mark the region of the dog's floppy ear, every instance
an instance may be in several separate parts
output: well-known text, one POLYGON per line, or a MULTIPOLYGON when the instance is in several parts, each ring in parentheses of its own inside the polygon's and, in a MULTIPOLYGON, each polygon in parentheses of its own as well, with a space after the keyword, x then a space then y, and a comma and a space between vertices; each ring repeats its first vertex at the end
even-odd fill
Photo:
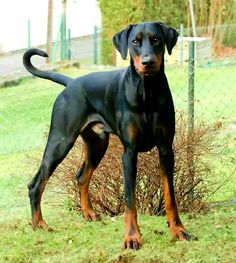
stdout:
POLYGON ((125 60, 127 58, 128 46, 128 38, 130 30, 132 27, 132 25, 129 25, 128 27, 121 31, 115 34, 112 39, 113 41, 113 43, 121 55, 123 60, 125 60))
POLYGON ((157 22, 157 24, 160 28, 161 26, 162 31, 163 31, 166 44, 167 50, 169 55, 171 55, 173 47, 174 47, 177 41, 179 33, 178 35, 178 32, 176 30, 160 22, 157 22))

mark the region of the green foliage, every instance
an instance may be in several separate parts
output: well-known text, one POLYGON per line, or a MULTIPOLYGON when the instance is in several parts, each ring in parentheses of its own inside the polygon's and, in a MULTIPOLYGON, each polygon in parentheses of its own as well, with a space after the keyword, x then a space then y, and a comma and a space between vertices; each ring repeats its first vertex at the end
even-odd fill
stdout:
POLYGON ((130 4, 125 4, 128 2, 124 0, 116 1, 112 0, 112 1, 101 0, 99 1, 102 12, 102 62, 105 64, 115 64, 115 51, 112 46, 112 42, 111 40, 113 35, 118 31, 127 26, 127 25, 136 21, 140 18, 140 13, 133 11, 136 9, 130 4), (130 14, 134 14, 131 17, 130 14))
POLYGON ((212 38, 214 47, 218 48, 222 46, 231 47, 236 47, 235 41, 236 23, 236 14, 234 10, 236 9, 236 1, 232 0, 215 1, 211 0, 205 1, 198 0, 194 2, 194 7, 196 24, 199 29, 197 33, 201 36, 207 36, 212 38))
POLYGON ((132 1, 120 0, 118 1, 114 0, 108 1, 104 0, 100 0, 99 3, 102 13, 102 62, 105 64, 115 64, 115 51, 112 45, 112 37, 116 32, 121 30, 129 24, 133 24, 142 22, 147 21, 162 21, 175 27, 178 27, 180 22, 185 22, 183 14, 185 13, 186 5, 184 0, 174 2, 171 0, 161 1, 163 0, 144 0, 132 1), (168 8, 163 8, 163 5, 168 6, 168 8))
MULTIPOLYGON (((188 1, 182 0, 178 1, 168 0, 140 0, 134 1, 118 0, 99 0, 99 4, 102 12, 102 64, 115 64, 115 50, 112 45, 112 36, 117 32, 125 28, 128 24, 137 23, 148 21, 161 21, 173 27, 178 29, 180 24, 184 24, 184 27, 190 27, 190 15, 188 5, 188 1)), ((222 28, 222 25, 235 24, 236 22, 236 12, 232 11, 236 9, 236 3, 234 0, 220 1, 207 0, 209 1, 196 0, 194 3, 196 25, 204 28, 197 32, 202 36, 207 36, 211 37, 219 43, 234 47, 235 45, 235 26, 228 28, 222 28), (212 29, 216 24, 218 28, 212 29)))

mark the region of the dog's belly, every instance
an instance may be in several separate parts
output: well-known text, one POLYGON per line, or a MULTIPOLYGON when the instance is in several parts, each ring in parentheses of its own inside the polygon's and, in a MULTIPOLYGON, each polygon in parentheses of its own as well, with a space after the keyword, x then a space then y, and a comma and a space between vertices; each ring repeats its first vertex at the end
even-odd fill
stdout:
POLYGON ((156 146, 155 140, 155 136, 154 135, 151 131, 143 130, 142 130, 135 140, 134 142, 136 145, 137 151, 140 152, 145 152, 149 151, 154 147, 156 146))
MULTIPOLYGON (((132 139, 132 142, 135 146, 138 152, 145 152, 149 151, 154 147, 156 146, 154 135, 149 132, 151 131, 143 130, 141 134, 141 131, 138 136, 132 139)), ((105 132, 106 133, 113 133, 109 126, 104 122, 99 122, 101 121, 97 122, 93 122, 87 125, 87 127, 90 126, 94 133, 96 133, 99 138, 104 139, 105 132)), ((122 142, 122 138, 120 138, 121 140, 122 142)))
POLYGON ((137 146, 137 151, 140 152, 147 152, 151 150, 155 147, 155 144, 150 142, 151 143, 145 143, 137 146))

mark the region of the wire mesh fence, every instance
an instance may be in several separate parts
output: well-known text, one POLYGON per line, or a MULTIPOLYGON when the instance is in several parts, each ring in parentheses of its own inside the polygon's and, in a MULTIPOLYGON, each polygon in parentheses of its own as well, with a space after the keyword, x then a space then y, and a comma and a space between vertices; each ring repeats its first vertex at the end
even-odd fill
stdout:
MULTIPOLYGON (((213 159, 209 160, 214 168, 212 171, 212 184, 216 178, 221 187, 218 191, 219 196, 226 198, 229 197, 235 199, 236 195, 236 190, 232 185, 235 181, 235 177, 236 129, 236 109, 235 105, 236 99, 236 88, 235 84, 236 78, 236 52, 233 48, 230 52, 224 46, 220 47, 217 41, 217 50, 213 49, 216 47, 211 39, 207 38, 187 38, 186 44, 179 42, 177 48, 178 50, 175 61, 167 61, 167 73, 172 89, 172 94, 174 98, 176 110, 180 110, 186 112, 190 121, 189 128, 193 127, 197 127, 200 123, 204 122, 209 125, 217 127, 214 138, 213 138, 217 152, 213 159), (190 46, 194 42, 194 54, 189 54, 192 52, 190 46), (188 53, 183 60, 183 53, 188 53)), ((185 42, 184 37, 181 41, 185 42)))

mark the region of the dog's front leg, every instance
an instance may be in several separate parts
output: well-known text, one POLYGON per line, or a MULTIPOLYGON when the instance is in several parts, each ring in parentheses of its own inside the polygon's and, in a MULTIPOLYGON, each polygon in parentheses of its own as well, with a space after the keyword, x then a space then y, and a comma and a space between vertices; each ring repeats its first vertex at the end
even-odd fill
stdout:
POLYGON ((123 156, 123 174, 124 178, 125 198, 125 211, 124 216, 125 226, 125 230, 124 247, 133 249, 138 250, 141 246, 141 240, 140 233, 137 221, 137 215, 135 197, 135 189, 136 179, 137 167, 136 169, 137 161, 137 152, 133 149, 129 147, 125 147, 125 150, 123 156))

